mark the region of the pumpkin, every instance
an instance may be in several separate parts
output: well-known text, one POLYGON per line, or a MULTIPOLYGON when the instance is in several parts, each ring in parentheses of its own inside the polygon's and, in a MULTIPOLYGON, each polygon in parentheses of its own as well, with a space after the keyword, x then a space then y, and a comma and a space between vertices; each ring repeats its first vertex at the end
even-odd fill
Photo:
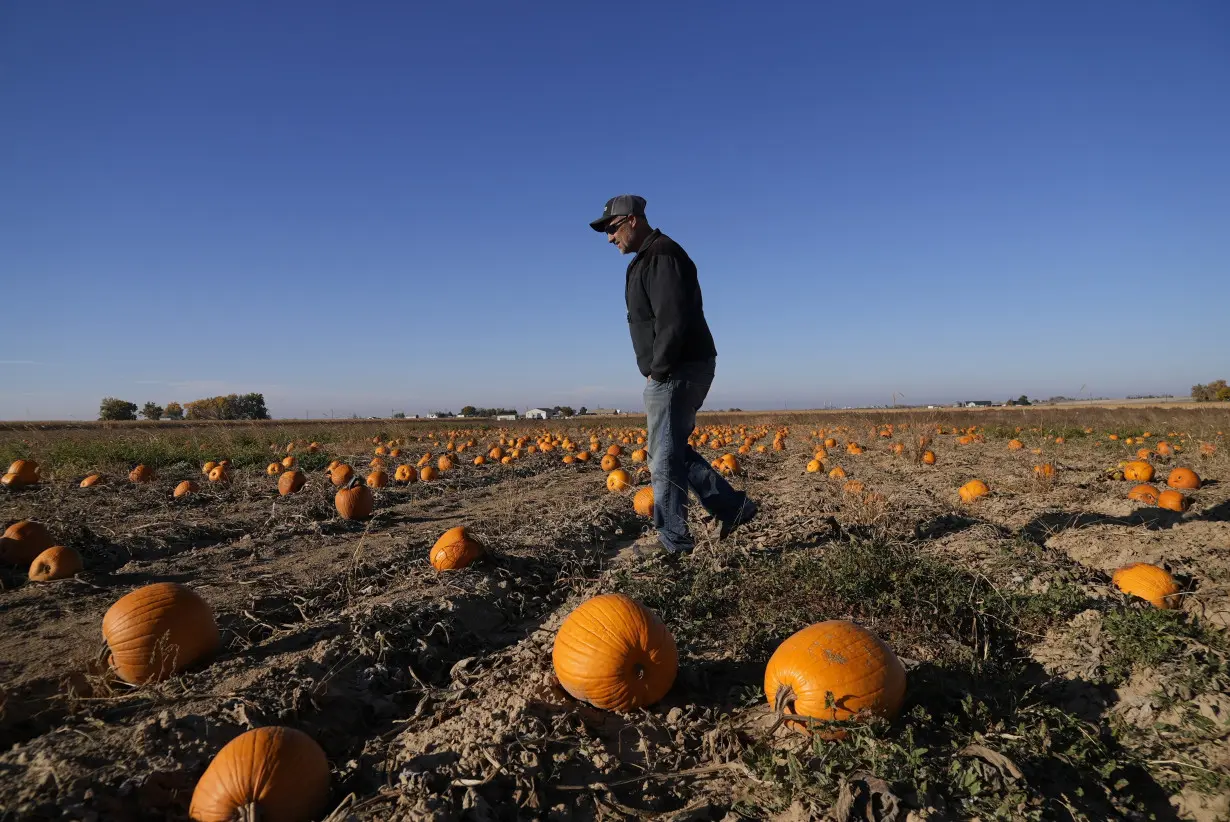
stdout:
POLYGON ((959 489, 959 495, 961 500, 967 504, 978 498, 987 495, 990 490, 986 483, 980 480, 975 479, 968 482, 959 489))
POLYGON ((320 446, 318 442, 311 442, 307 449, 309 453, 316 453, 320 450, 320 446))
POLYGON ((631 454, 631 458, 634 463, 641 463, 646 461, 648 456, 646 448, 637 448, 631 454))
POLYGON ((609 454, 605 454, 600 461, 600 467, 605 471, 610 472, 620 467, 620 462, 618 457, 609 454))
POLYGON ((332 484, 339 487, 347 485, 354 478, 354 471, 348 464, 340 463, 330 470, 330 477, 332 484))
POLYGON ((325 753, 310 736, 291 727, 266 726, 244 732, 225 745, 212 760, 194 789, 189 810, 189 817, 197 822, 226 822, 261 819, 270 822, 309 822, 320 817, 325 808, 329 793, 330 769, 325 753))
POLYGON ((479 466, 486 464, 486 458, 482 455, 476 455, 472 461, 474 465, 479 466))
POLYGON ((368 488, 384 488, 388 486, 389 482, 389 478, 387 472, 381 469, 375 469, 367 477, 365 482, 368 488))
POLYGON ((650 705, 660 700, 671 689, 677 673, 678 657, 674 637, 655 613, 626 595, 616 593, 597 596, 581 604, 566 617, 556 636, 552 652, 553 667, 560 684, 573 697, 605 710, 626 711, 650 705))
POLYGON ((1146 484, 1139 484, 1132 488, 1127 494, 1127 498, 1133 500, 1143 502, 1150 505, 1156 505, 1159 498, 1158 490, 1154 486, 1146 484))
POLYGON ((617 444, 612 444, 607 450, 607 455, 617 457, 623 455, 623 450, 621 446, 617 444))
POLYGON ((371 515, 374 504, 374 500, 371 490, 365 485, 359 483, 353 476, 351 481, 346 485, 338 489, 335 495, 335 506, 338 513, 344 520, 356 520, 365 519, 371 515))
POLYGON ((297 462, 296 458, 293 456, 286 456, 281 462, 282 467, 287 469, 292 468, 296 466, 297 462))
POLYGON ((202 475, 208 476, 211 471, 219 464, 214 461, 208 461, 203 464, 202 470, 202 475))
POLYGON ((29 567, 30 563, 53 544, 51 535, 47 528, 39 522, 30 520, 21 520, 9 526, 0 538, 0 561, 23 567, 29 567))
POLYGON ((438 478, 438 471, 431 465, 424 465, 419 472, 419 478, 425 482, 431 482, 438 478))
POLYGON ((400 482, 409 484, 415 482, 418 478, 417 473, 413 467, 408 465, 400 465, 395 470, 393 478, 396 482, 400 482))
POLYGON ((622 492, 631 486, 631 479, 627 471, 621 468, 617 468, 609 473, 606 480, 606 485, 609 491, 614 492, 622 492))
POLYGON ((1054 440, 1055 444, 1064 444, 1065 442, 1065 438, 1061 436, 1057 436, 1054 440))
POLYGON ((843 487, 843 493, 849 495, 855 495, 862 494, 865 490, 864 485, 860 480, 848 480, 843 487))
POLYGON ((1112 577, 1112 584, 1123 593, 1143 599, 1160 609, 1176 609, 1179 605, 1179 586, 1172 576, 1164 569, 1154 565, 1145 563, 1132 563, 1115 571, 1112 577))
POLYGON ((721 468, 719 469, 722 473, 730 475, 737 475, 741 473, 742 469, 737 457, 733 454, 727 453, 720 458, 721 468))
POLYGON ((1046 463, 1044 464, 1034 466, 1034 472, 1038 477, 1046 479, 1054 478, 1055 473, 1055 469, 1052 463, 1046 463))
POLYGON ((83 478, 79 487, 91 487, 101 482, 103 477, 97 473, 92 473, 83 478))
POLYGON ((633 498, 633 507, 635 512, 642 517, 652 518, 654 510, 654 494, 652 486, 646 486, 637 490, 633 498))
POLYGON ((39 554, 30 565, 28 577, 31 581, 47 581, 68 578, 83 570, 83 561, 81 556, 74 548, 62 546, 52 546, 39 554))
POLYGON ((144 464, 139 464, 130 471, 129 478, 132 483, 147 483, 152 482, 155 478, 155 471, 144 464))
POLYGON ((828 472, 828 477, 835 479, 841 479, 846 478, 847 474, 839 465, 828 472))
POLYGON ((934 465, 936 462, 936 455, 930 450, 925 450, 921 457, 921 463, 929 465, 934 465))
POLYGON ((837 443, 836 439, 830 437, 825 439, 823 443, 824 447, 828 448, 832 448, 836 447, 837 443))
POLYGON ((1156 503, 1158 507, 1178 512, 1185 512, 1189 506, 1190 502, 1179 490, 1169 489, 1159 493, 1156 503))
POLYGON ((5 484, 15 487, 36 484, 40 481, 38 464, 34 460, 20 459, 11 463, 5 475, 7 480, 5 484))
MULTIPOLYGON (((865 712, 891 719, 898 713, 904 698, 906 683, 905 670, 893 651, 873 633, 849 621, 831 620, 806 627, 785 640, 771 656, 765 671, 764 688, 770 707, 782 715, 790 714, 829 721, 854 719, 865 712)), ((846 732, 840 730, 823 734, 825 738, 843 738, 846 732)))
POLYGON ((451 470, 454 466, 454 460, 448 454, 440 457, 437 462, 437 466, 440 472, 445 472, 451 470))
POLYGON ((1201 481, 1197 474, 1189 468, 1183 467, 1177 467, 1170 472, 1167 478, 1167 484, 1170 488, 1181 489, 1188 489, 1192 490, 1201 488, 1201 481))
POLYGON ((189 494, 197 492, 199 488, 198 484, 192 480, 183 480, 175 487, 173 494, 174 498, 181 498, 189 494))
POLYGON ((283 467, 281 463, 277 462, 272 462, 267 466, 266 471, 267 475, 272 476, 279 476, 283 471, 283 467))
POLYGON ((1125 479, 1133 482, 1146 483, 1152 480, 1154 473, 1154 467, 1149 463, 1141 459, 1125 463, 1123 473, 1125 479))
POLYGON ((818 459, 811 459, 806 466, 806 471, 809 473, 814 473, 821 472, 824 467, 823 463, 818 459))
POLYGON ((1144 461, 1149 459, 1153 454, 1151 450, 1147 448, 1141 448, 1136 452, 1136 456, 1138 460, 1144 461))
POLYGON ((284 496, 296 493, 304 487, 307 479, 305 473, 297 469, 292 469, 281 474, 278 481, 278 487, 279 495, 284 496))
POLYGON ((1007 446, 1009 450, 1019 450, 1023 448, 1024 444, 1020 440, 1016 439, 1011 439, 1007 446))
POLYGON ((1164 441, 1160 441, 1156 447, 1156 452, 1160 455, 1171 455, 1174 450, 1170 444, 1164 441))
POLYGON ((570 454, 566 454, 562 459, 562 464, 574 464, 578 461, 577 458, 570 454))
POLYGON ((177 583, 163 582, 145 586, 120 597, 104 615, 102 633, 111 653, 110 661, 120 678, 132 684, 162 680, 212 656, 220 647, 220 637, 211 607, 189 587, 177 583))
POLYGON ((484 546, 470 535, 464 526, 457 526, 446 531, 434 544, 430 553, 430 562, 437 571, 464 569, 485 553, 484 546))
POLYGON ((209 473, 208 478, 210 482, 229 483, 231 478, 228 467, 222 465, 218 465, 209 473))

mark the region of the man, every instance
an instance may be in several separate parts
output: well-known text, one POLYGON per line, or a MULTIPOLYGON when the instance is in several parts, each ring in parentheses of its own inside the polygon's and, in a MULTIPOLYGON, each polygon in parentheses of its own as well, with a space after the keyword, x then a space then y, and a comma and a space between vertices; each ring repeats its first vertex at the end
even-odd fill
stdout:
MULTIPOLYGON (((607 201, 602 216, 589 224, 624 254, 635 254, 627 269, 625 291, 629 328, 639 370, 646 378, 644 401, 647 414, 648 444, 655 503, 653 521, 659 543, 671 555, 687 554, 695 545, 687 524, 688 489, 694 490, 702 505, 719 523, 718 537, 723 540, 734 528, 754 518, 758 507, 742 492, 737 491, 687 442, 715 374, 716 348, 704 315, 696 266, 683 249, 669 237, 649 225, 645 215, 646 199, 636 195, 620 195, 607 201)), ((661 549, 651 543, 634 552, 643 557, 661 549)))

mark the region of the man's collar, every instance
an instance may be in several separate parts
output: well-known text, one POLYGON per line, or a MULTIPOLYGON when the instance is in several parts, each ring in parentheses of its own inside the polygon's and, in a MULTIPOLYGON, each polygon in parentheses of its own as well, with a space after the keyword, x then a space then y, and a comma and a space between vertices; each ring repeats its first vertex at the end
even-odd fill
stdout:
POLYGON ((653 229, 640 246, 637 251, 638 255, 648 248, 649 245, 661 235, 660 229, 653 229))

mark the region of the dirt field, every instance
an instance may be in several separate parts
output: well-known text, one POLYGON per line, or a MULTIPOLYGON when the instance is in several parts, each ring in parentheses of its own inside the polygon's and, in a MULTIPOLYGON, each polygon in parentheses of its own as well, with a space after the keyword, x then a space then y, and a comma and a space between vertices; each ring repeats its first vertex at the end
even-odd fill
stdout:
POLYGON ((759 435, 734 482, 762 504, 758 518, 719 543, 694 505, 695 554, 679 561, 632 561, 623 550, 646 527, 626 494, 608 493, 598 463, 564 465, 561 452, 527 454, 509 464, 470 465, 505 435, 569 434, 583 447, 638 434, 641 420, 454 428, 477 443, 440 480, 378 490, 373 518, 358 524, 337 518, 324 463, 341 458, 365 474, 377 439, 404 443, 391 466, 442 453, 449 428, 440 421, 54 429, 15 425, 0 433, 0 461, 36 458, 44 481, 26 489, 0 488, 0 520, 37 519, 85 558, 85 570, 73 579, 35 584, 22 568, 4 567, 0 601, 0 819, 185 820, 193 787, 215 752, 243 730, 277 723, 306 731, 324 748, 332 769, 331 820, 446 819, 1081 819, 1230 819, 1230 442, 1230 408, 1081 409, 716 416, 700 427, 733 434, 733 444, 700 449, 710 460, 759 435), (908 668, 906 704, 896 720, 861 723, 840 742, 777 728, 762 691, 765 663, 778 643, 809 623, 851 618, 884 638, 908 668), (624 591, 660 614, 680 646, 679 678, 664 701, 638 713, 615 715, 576 702, 557 685, 551 663, 553 635, 568 612, 590 595, 624 591), (159 684, 129 687, 105 669, 100 623, 111 602, 157 580, 189 584, 214 608, 224 647, 211 662, 159 684), (1131 501, 1107 470, 1164 440, 1180 451, 1150 458, 1161 482, 1175 465, 1192 467, 1204 481, 1182 515, 1131 501), (1110 573, 1130 561, 1165 565, 1185 587, 1180 611, 1159 611, 1110 587, 1110 573), (489 557, 466 570, 439 574, 427 562, 428 550, 445 528, 464 523, 489 548, 489 557), (263 468, 292 442, 309 479, 302 493, 281 498, 263 468), (803 469, 825 437, 835 438, 824 467, 841 466, 873 495, 844 493, 842 481, 803 469), (205 483, 200 463, 226 456, 236 467, 231 485, 205 483), (974 477, 990 485, 990 496, 962 505, 956 489, 974 477), (134 486, 126 473, 139 460, 158 469, 156 482, 134 486), (201 493, 174 501, 176 483, 200 479, 201 493), (924 434, 938 464, 912 459, 924 434), (77 487, 90 469, 107 475, 96 488, 77 487), (757 454, 785 427, 784 448, 757 454), (1050 480, 1033 471, 1044 462, 1057 469, 1050 480))

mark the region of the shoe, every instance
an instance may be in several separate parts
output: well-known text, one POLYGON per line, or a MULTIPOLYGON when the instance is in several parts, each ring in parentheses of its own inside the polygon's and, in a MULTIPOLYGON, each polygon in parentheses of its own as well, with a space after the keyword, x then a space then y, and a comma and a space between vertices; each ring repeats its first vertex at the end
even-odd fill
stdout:
POLYGON ((649 563, 657 560, 670 561, 679 558, 683 553, 669 550, 661 541, 656 533, 649 533, 639 538, 619 553, 619 558, 628 562, 649 563))
POLYGON ((758 514, 758 505, 749 498, 745 497, 739 510, 734 516, 729 519, 720 521, 718 540, 725 540, 734 529, 751 521, 758 514))

